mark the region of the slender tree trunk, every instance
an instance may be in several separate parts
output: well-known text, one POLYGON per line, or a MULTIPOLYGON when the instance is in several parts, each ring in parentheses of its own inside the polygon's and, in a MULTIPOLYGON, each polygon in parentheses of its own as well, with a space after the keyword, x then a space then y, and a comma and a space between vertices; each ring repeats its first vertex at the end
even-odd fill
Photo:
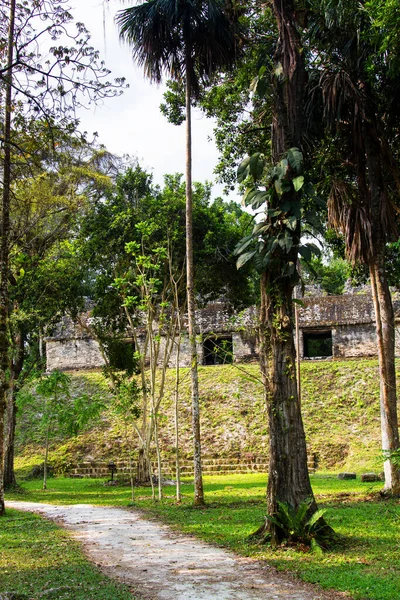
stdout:
POLYGON ((179 364, 180 358, 180 339, 181 333, 180 316, 178 316, 179 321, 178 328, 179 339, 178 343, 176 356, 175 375, 174 404, 175 441, 176 469, 176 499, 179 504, 181 501, 180 478, 180 450, 179 446, 180 442, 179 437, 179 395, 180 373, 180 368, 179 364))
POLYGON ((371 286, 375 312, 380 381, 380 402, 382 445, 383 454, 388 458, 384 461, 385 489, 396 495, 400 495, 400 470, 389 458, 391 453, 399 449, 399 439, 397 405, 395 361, 395 338, 393 305, 383 265, 375 263, 370 266, 371 286))
POLYGON ((15 384, 10 387, 8 395, 7 412, 5 438, 4 467, 4 488, 7 489, 13 488, 17 485, 14 467, 15 443, 16 415, 17 415, 16 394, 15 384))
POLYGON ((135 482, 133 472, 133 467, 132 452, 130 447, 129 449, 129 453, 128 457, 129 465, 129 473, 131 492, 131 498, 132 504, 134 501, 134 488, 135 482))
POLYGON ((50 425, 49 425, 46 436, 45 447, 45 454, 43 470, 43 490, 47 490, 47 469, 48 461, 49 445, 50 429, 50 425))
POLYGON ((198 359, 196 343, 196 332, 195 309, 193 250, 193 219, 192 196, 192 152, 191 129, 191 63, 190 48, 188 48, 186 58, 186 252, 187 286, 188 327, 191 355, 191 385, 192 407, 193 444, 194 458, 194 505, 204 505, 204 498, 202 474, 201 451, 200 418, 198 376, 198 359))
MULTIPOLYGON (((267 501, 269 515, 277 511, 277 501, 288 504, 296 510, 304 501, 310 501, 310 512, 316 509, 308 473, 306 445, 296 378, 296 355, 294 341, 293 304, 292 300, 294 284, 287 278, 281 279, 281 264, 276 270, 271 269, 261 276, 260 341, 260 362, 266 398, 269 422, 270 449, 267 501)), ((293 146, 300 148, 303 125, 303 93, 306 77, 300 37, 296 28, 293 0, 274 0, 273 5, 278 26, 279 36, 275 60, 282 69, 282 79, 274 81, 274 115, 272 133, 272 150, 274 163, 293 146)), ((273 544, 280 543, 280 530, 269 522, 264 528, 271 536, 273 544)), ((289 204, 296 199, 294 191, 286 193, 289 204)), ((297 251, 292 251, 291 261, 297 264, 297 251)), ((300 224, 296 235, 300 238, 300 224)))
POLYGON ((151 470, 150 462, 147 450, 146 451, 145 445, 139 442, 138 456, 137 465, 137 484, 145 484, 149 482, 151 470))
POLYGON ((156 452, 157 464, 158 489, 158 498, 161 502, 163 497, 162 488, 162 475, 161 456, 159 444, 158 433, 158 418, 156 413, 154 416, 154 436, 156 452))
MULTIPOLYGON (((392 225, 390 221, 395 219, 391 209, 391 204, 387 196, 384 173, 385 169, 381 159, 384 154, 381 144, 381 140, 375 125, 374 114, 363 122, 363 133, 369 189, 369 211, 373 240, 373 257, 369 264, 372 293, 375 311, 378 354, 380 375, 380 398, 382 449, 387 458, 384 462, 385 482, 385 490, 396 495, 400 495, 400 471, 393 463, 390 456, 392 452, 398 451, 400 447, 399 440, 395 360, 395 323, 393 306, 385 270, 385 249, 386 241, 393 231, 392 225)), ((365 111, 368 116, 369 107, 366 107, 365 111)))
POLYGON ((12 74, 15 8, 16 4, 15 0, 10 1, 10 14, 7 49, 7 71, 5 87, 4 139, 3 193, 2 198, 1 223, 0 268, 0 516, 5 513, 4 492, 4 429, 7 401, 9 357, 8 318, 8 288, 9 254, 10 206, 11 160, 11 122, 12 100, 12 74))
POLYGON ((21 374, 23 368, 25 352, 24 351, 24 345, 25 337, 22 331, 19 331, 14 342, 16 349, 16 355, 12 363, 11 370, 10 386, 8 392, 7 415, 7 425, 5 435, 4 479, 4 488, 14 488, 17 485, 14 467, 15 435, 17 410, 16 397, 19 385, 18 380, 21 374))

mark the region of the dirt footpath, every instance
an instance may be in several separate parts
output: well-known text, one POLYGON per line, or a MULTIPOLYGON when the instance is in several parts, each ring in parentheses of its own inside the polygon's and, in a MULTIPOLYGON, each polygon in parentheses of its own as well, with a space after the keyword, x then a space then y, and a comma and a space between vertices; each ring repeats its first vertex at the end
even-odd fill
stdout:
POLYGON ((82 543, 87 556, 111 577, 117 578, 133 588, 136 596, 149 600, 343 600, 346 595, 319 591, 314 586, 298 582, 277 572, 264 563, 236 556, 232 553, 212 546, 188 536, 174 533, 168 526, 143 519, 142 514, 133 510, 85 505, 60 506, 17 501, 7 503, 8 507, 35 512, 56 521, 72 532, 74 538, 82 543))

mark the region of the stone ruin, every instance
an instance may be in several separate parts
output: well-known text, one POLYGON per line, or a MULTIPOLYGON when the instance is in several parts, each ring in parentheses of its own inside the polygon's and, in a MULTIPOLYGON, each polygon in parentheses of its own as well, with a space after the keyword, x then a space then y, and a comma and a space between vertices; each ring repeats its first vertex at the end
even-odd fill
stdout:
MULTIPOLYGON (((313 295, 305 295, 302 299, 302 306, 298 306, 300 353, 301 359, 316 359, 372 357, 377 355, 374 311, 371 293, 365 289, 356 293, 348 293, 338 296, 325 296, 317 293, 313 295)), ((237 314, 225 303, 219 302, 208 305, 197 312, 197 347, 200 364, 208 365, 256 360, 258 356, 257 323, 257 312, 255 306, 237 314)), ((57 369, 64 370, 101 368, 104 363, 98 344, 83 327, 65 316, 46 340, 47 371, 57 369)), ((188 335, 184 332, 181 337, 180 362, 181 367, 190 366, 190 352, 188 335)), ((396 319, 396 325, 400 320, 400 300, 395 293, 393 297, 396 319)), ((400 354, 400 331, 396 328, 396 354, 400 354)), ((175 364, 175 357, 171 355, 171 366, 175 364)), ((83 316, 90 321, 90 313, 83 316)))

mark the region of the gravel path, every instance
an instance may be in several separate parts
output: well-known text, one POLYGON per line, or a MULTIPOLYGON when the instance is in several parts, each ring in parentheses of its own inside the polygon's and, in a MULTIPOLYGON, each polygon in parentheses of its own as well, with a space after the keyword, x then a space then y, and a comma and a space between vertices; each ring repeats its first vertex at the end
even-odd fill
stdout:
POLYGON ((56 521, 72 532, 74 538, 81 542, 88 558, 98 565, 107 575, 121 580, 133 588, 138 597, 149 600, 343 600, 344 594, 318 591, 314 586, 302 583, 280 574, 263 562, 240 557, 219 548, 213 547, 192 537, 175 533, 167 526, 144 519, 142 514, 134 510, 86 505, 87 504, 62 506, 15 501, 6 505, 16 509, 35 512, 56 521))

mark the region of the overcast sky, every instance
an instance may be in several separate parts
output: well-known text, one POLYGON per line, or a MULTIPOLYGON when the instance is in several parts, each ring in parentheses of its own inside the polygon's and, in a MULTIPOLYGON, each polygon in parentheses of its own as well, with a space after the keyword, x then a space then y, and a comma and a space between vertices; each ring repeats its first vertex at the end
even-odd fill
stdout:
MULTIPOLYGON (((135 155, 143 167, 153 172, 155 182, 161 183, 164 174, 185 171, 185 124, 178 127, 168 123, 165 117, 160 113, 159 106, 163 99, 164 88, 150 83, 144 79, 142 72, 134 65, 129 47, 119 41, 117 28, 114 22, 114 17, 117 11, 132 4, 118 0, 108 0, 104 6, 102 0, 71 0, 75 19, 84 23, 91 33, 93 46, 99 50, 107 66, 112 72, 112 77, 125 77, 130 86, 121 97, 108 99, 103 105, 80 112, 82 128, 90 133, 97 131, 99 135, 99 141, 114 153, 135 155)), ((199 181, 214 180, 213 170, 217 162, 217 151, 212 140, 213 123, 205 118, 199 110, 195 110, 193 116, 193 179, 199 181)), ((215 186, 213 196, 221 193, 222 186, 215 186)))

